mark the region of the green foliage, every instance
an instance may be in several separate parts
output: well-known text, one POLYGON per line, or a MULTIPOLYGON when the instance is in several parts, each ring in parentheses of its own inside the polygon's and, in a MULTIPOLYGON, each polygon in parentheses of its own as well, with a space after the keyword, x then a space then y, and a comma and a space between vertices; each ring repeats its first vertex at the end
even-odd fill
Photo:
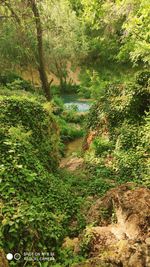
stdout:
MULTIPOLYGON (((100 96, 100 94, 104 89, 107 84, 109 84, 109 79, 106 74, 107 73, 99 75, 100 74, 96 71, 94 71, 86 69, 83 73, 80 74, 80 78, 81 84, 78 90, 78 92, 79 96, 87 98, 93 98, 95 99, 100 96)), ((110 75, 109 76, 110 78, 110 75)))
POLYGON ((119 149, 125 150, 129 150, 127 149, 133 148, 133 149, 137 147, 140 141, 139 132, 139 125, 134 124, 130 124, 125 121, 122 125, 120 129, 118 131, 118 138, 116 142, 116 150, 121 150, 119 149))
POLYGON ((150 63, 150 56, 149 58, 150 47, 148 39, 149 39, 149 18, 150 12, 149 1, 147 0, 139 0, 136 2, 132 1, 134 0, 127 1, 127 0, 122 3, 120 1, 119 5, 126 16, 126 18, 122 26, 123 32, 123 40, 121 49, 119 57, 120 56, 122 56, 122 51, 125 51, 125 53, 128 53, 130 60, 136 64, 141 64, 141 61, 144 65, 148 66, 150 63), (128 13, 129 5, 132 5, 130 13, 128 13))
POLYGON ((26 131, 32 131, 31 139, 30 140, 32 145, 34 145, 36 153, 38 158, 42 160, 44 165, 49 169, 57 167, 56 159, 58 159, 58 146, 59 140, 56 134, 58 132, 58 128, 55 122, 53 115, 48 113, 47 111, 43 109, 42 105, 35 100, 30 100, 25 97, 17 97, 14 96, 10 97, 3 97, 1 100, 1 107, 0 105, 1 113, 1 123, 5 124, 8 127, 12 127, 23 126, 26 131))
POLYGON ((134 150, 133 149, 129 149, 126 151, 120 151, 116 153, 115 154, 116 164, 116 168, 117 176, 119 181, 122 182, 132 181, 140 183, 140 181, 142 177, 142 168, 140 160, 142 155, 138 153, 134 150))
POLYGON ((48 67, 53 74, 57 76, 60 82, 60 87, 62 91, 68 92, 72 90, 73 87, 76 91, 76 86, 72 84, 68 77, 69 69, 75 68, 80 60, 84 58, 87 53, 88 47, 86 40, 86 37, 84 33, 84 26, 81 22, 77 17, 74 11, 71 9, 69 1, 64 1, 63 0, 56 2, 51 2, 48 6, 43 2, 42 9, 43 7, 43 13, 47 35, 46 33, 44 37, 45 50, 47 57, 47 63, 48 67))
POLYGON ((52 83, 51 88, 51 94, 54 96, 60 96, 62 94, 76 94, 80 86, 81 85, 74 84, 72 80, 71 79, 69 80, 70 81, 66 80, 61 88, 60 85, 53 85, 52 83))
POLYGON ((105 177, 103 175, 100 171, 100 175, 98 175, 94 177, 93 178, 90 182, 89 187, 89 194, 94 196, 98 196, 100 197, 104 195, 107 191, 113 187, 113 185, 108 182, 110 181, 107 181, 100 177, 103 177, 101 176, 105 177))
MULTIPOLYGON (((0 147, 1 159, 1 208, 2 212, 1 219, 1 245, 6 253, 11 252, 13 253, 17 251, 21 254, 25 251, 30 251, 34 252, 43 251, 54 251, 58 256, 63 239, 67 235, 77 233, 83 226, 83 221, 79 212, 82 199, 74 194, 74 190, 72 184, 63 180, 60 174, 53 174, 52 171, 57 169, 59 157, 59 133, 54 115, 45 107, 34 99, 30 99, 26 97, 12 97, 1 97, 1 121, 0 136, 1 143, 0 147), (78 222, 76 228, 72 229, 70 225, 73 218, 78 222)), ((18 266, 20 266, 24 263, 19 261, 18 266)))
POLYGON ((86 259, 84 258, 80 255, 75 255, 75 253, 70 249, 62 249, 60 250, 59 261, 60 265, 56 265, 56 266, 54 264, 54 267, 61 267, 64 266, 62 267, 73 266, 75 264, 80 263, 84 260, 86 259))
POLYGON ((102 1, 94 0, 92 1, 82 0, 82 18, 87 27, 87 33, 90 39, 89 43, 90 45, 90 54, 93 61, 105 62, 105 66, 108 62, 117 64, 117 61, 127 63, 132 62, 140 66, 142 62, 142 65, 148 66, 150 62, 149 54, 150 48, 148 40, 149 40, 149 13, 150 15, 149 0, 141 0, 133 1, 135 0, 115 1, 102 1))
POLYGON ((148 138, 147 131, 149 131, 149 113, 147 113, 149 109, 150 100, 149 81, 149 72, 145 71, 137 75, 134 82, 125 84, 110 85, 105 88, 103 94, 100 94, 99 100, 93 105, 88 116, 87 125, 89 129, 97 131, 97 136, 93 142, 92 148, 94 149, 96 158, 92 160, 87 157, 88 163, 91 162, 91 170, 95 172, 97 168, 101 171, 100 165, 109 170, 108 162, 111 167, 113 179, 118 182, 132 181, 149 186, 149 152, 146 148, 145 145, 149 143, 148 138), (107 141, 103 139, 104 134, 111 142, 107 141))
MULTIPOLYGON (((36 4, 37 9, 38 9, 41 22, 42 30, 43 55, 46 59, 44 64, 49 71, 58 78, 60 85, 60 89, 68 91, 72 90, 76 90, 76 85, 74 85, 68 74, 69 74, 71 69, 75 69, 80 61, 84 59, 88 49, 88 45, 86 40, 84 24, 80 20, 72 9, 69 0, 61 0, 57 2, 52 1, 48 4, 46 0, 36 4)), ((14 0, 10 5, 6 3, 1 4, 0 9, 2 22, 0 27, 3 38, 0 41, 0 56, 3 63, 1 67, 3 70, 3 66, 9 70, 11 70, 15 67, 23 70, 30 69, 35 69, 39 71, 39 53, 37 44, 38 42, 36 33, 33 13, 30 5, 27 5, 26 1, 18 0, 14 0), (12 11, 15 15, 11 16, 12 11)))
POLYGON ((79 76, 80 81, 80 85, 78 90, 78 94, 82 97, 87 98, 97 99, 101 96, 104 96, 106 92, 106 88, 110 88, 113 86, 119 85, 131 82, 131 83, 134 82, 135 69, 131 69, 131 66, 123 66, 115 64, 115 65, 110 63, 108 66, 104 64, 105 65, 98 63, 95 65, 92 64, 92 66, 88 65, 86 68, 81 69, 81 72, 79 76))
POLYGON ((15 96, 22 97, 32 99, 33 101, 37 101, 41 104, 44 104, 46 100, 46 98, 42 95, 37 92, 32 93, 24 90, 13 90, 9 89, 6 87, 4 87, 0 86, 0 96, 9 97, 13 97, 11 96, 17 97, 15 96))
POLYGON ((73 123, 82 123, 86 117, 86 114, 82 114, 81 112, 81 114, 72 108, 73 109, 65 110, 64 110, 62 114, 62 118, 65 119, 66 122, 73 123))
POLYGON ((150 71, 147 70, 147 71, 140 72, 137 76, 136 79, 137 79, 137 83, 142 86, 147 87, 148 87, 150 80, 150 71))
POLYGON ((70 80, 65 82, 63 88, 60 88, 60 91, 66 94, 72 94, 70 93, 75 94, 77 93, 80 86, 81 85, 74 84, 72 80, 70 78, 70 80))
POLYGON ((138 77, 141 77, 142 73, 135 78, 136 81, 131 82, 123 84, 118 83, 116 84, 111 84, 105 87, 103 91, 99 93, 99 98, 98 102, 94 104, 89 115, 88 123, 88 127, 96 128, 96 124, 100 128, 105 122, 107 126, 107 130, 113 135, 114 130, 122 124, 125 119, 131 120, 133 124, 133 122, 141 121, 145 112, 149 110, 149 105, 150 93, 148 83, 148 74, 147 77, 147 82, 145 79, 145 86, 139 85, 138 82, 138 77))
POLYGON ((23 90, 33 92, 35 90, 29 81, 24 80, 24 79, 15 73, 9 72, 5 72, 5 73, 0 75, 0 84, 10 90, 23 90))
POLYGON ((147 113, 145 118, 145 122, 143 126, 141 127, 140 132, 140 143, 137 147, 137 151, 138 151, 143 155, 142 166, 142 184, 143 184, 150 188, 150 154, 150 113, 147 113))
POLYGON ((55 115, 59 115, 63 112, 64 108, 64 104, 62 99, 60 97, 56 96, 54 96, 51 102, 53 109, 53 111, 55 115))
POLYGON ((63 148, 63 143, 70 141, 83 136, 84 135, 84 131, 82 128, 81 124, 83 123, 85 117, 86 116, 77 112, 77 107, 73 105, 68 109, 66 109, 63 102, 61 98, 55 96, 51 102, 53 114, 57 115, 56 119, 58 123, 60 131, 60 134, 62 145, 63 148))
POLYGON ((90 250, 91 245, 91 241, 93 238, 93 234, 91 230, 91 226, 88 226, 83 234, 82 239, 82 243, 80 245, 81 255, 85 255, 83 256, 87 257, 88 253, 90 250))
POLYGON ((100 156, 99 157, 103 155, 105 152, 106 154, 112 151, 112 142, 108 140, 105 138, 106 139, 102 138, 95 138, 93 142, 93 144, 96 156, 100 156))
POLYGON ((13 82, 18 79, 20 79, 20 77, 15 73, 9 72, 4 73, 6 74, 1 74, 0 77, 0 82, 2 85, 6 85, 13 82))
MULTIPOLYGON (((0 6, 1 21, 0 28, 1 35, 0 44, 1 73, 0 78, 0 123, 0 147, 1 161, 0 165, 1 179, 1 221, 0 244, 4 249, 5 253, 18 251, 21 255, 24 251, 41 252, 54 251, 56 255, 56 266, 70 266, 74 263, 82 262, 82 257, 74 256, 73 251, 61 248, 65 236, 76 237, 86 226, 86 211, 91 200, 102 196, 111 188, 123 182, 132 181, 150 188, 150 117, 149 108, 150 104, 149 39, 149 0, 104 1, 94 0, 64 0, 47 2, 46 0, 36 2, 41 21, 43 38, 43 57, 46 69, 59 79, 60 85, 51 87, 53 99, 50 103, 45 102, 45 98, 30 84, 12 71, 16 70, 39 69, 39 57, 35 27, 36 24, 30 7, 25 0, 4 1, 0 6), (83 129, 84 115, 78 113, 76 107, 69 110, 65 109, 62 101, 59 97, 61 90, 68 93, 74 92, 83 97, 96 99, 87 116, 87 132, 94 131, 92 137, 95 136, 89 149, 84 155, 85 165, 74 174, 66 171, 58 171, 60 154, 64 155, 66 143, 85 134, 83 129), (78 66, 80 70, 80 85, 75 85, 71 77, 73 72, 78 73, 78 66), (136 78, 134 72, 138 72, 136 78), (88 196, 92 196, 89 201, 88 196)), ((90 226, 84 237, 81 246, 81 252, 85 257, 90 247, 91 235, 90 226)), ((50 267, 52 263, 31 263, 32 266, 50 267)), ((22 261, 17 264, 12 261, 9 266, 22 266, 27 264, 22 261)), ((107 210, 102 210, 103 219, 107 218, 107 210)))
POLYGON ((60 134, 62 142, 67 142, 75 139, 79 137, 82 137, 84 133, 84 131, 80 126, 73 123, 68 123, 62 118, 57 118, 58 123, 60 128, 60 134))

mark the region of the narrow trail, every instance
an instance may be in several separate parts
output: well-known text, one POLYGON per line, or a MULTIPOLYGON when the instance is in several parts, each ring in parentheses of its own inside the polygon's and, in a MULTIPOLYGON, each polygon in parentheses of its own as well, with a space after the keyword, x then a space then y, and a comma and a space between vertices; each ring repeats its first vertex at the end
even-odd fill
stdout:
POLYGON ((84 160, 82 159, 84 158, 77 156, 81 154, 83 139, 84 138, 79 138, 69 143, 66 148, 66 154, 64 158, 63 157, 60 163, 60 168, 64 168, 70 171, 75 171, 82 166, 84 160))

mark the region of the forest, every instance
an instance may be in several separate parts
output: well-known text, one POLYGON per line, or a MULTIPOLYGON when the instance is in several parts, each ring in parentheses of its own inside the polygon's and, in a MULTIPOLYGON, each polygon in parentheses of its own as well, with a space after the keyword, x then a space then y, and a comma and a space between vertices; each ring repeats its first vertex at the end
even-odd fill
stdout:
POLYGON ((141 267, 150 267, 150 109, 150 0, 0 0, 0 159, 0 267, 141 267))

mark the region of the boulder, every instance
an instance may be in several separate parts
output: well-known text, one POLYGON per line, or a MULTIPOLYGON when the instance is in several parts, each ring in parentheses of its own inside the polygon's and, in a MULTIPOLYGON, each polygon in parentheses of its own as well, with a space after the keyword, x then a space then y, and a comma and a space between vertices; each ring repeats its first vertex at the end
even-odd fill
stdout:
POLYGON ((82 251, 86 251, 89 259, 87 266, 103 266, 103 264, 110 264, 110 266, 135 267, 150 267, 150 190, 144 187, 138 187, 132 183, 127 183, 116 188, 109 190, 103 198, 97 200, 91 207, 87 215, 87 221, 91 224, 95 224, 95 226, 88 226, 80 237, 80 246, 82 251))

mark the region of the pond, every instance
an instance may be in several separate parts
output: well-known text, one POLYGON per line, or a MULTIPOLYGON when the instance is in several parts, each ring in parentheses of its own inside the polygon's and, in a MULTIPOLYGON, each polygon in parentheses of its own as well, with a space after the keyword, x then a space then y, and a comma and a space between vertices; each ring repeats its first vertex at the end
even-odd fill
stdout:
POLYGON ((69 109, 73 106, 76 106, 78 110, 78 112, 87 112, 89 109, 92 103, 90 100, 84 99, 80 99, 77 95, 71 94, 67 95, 66 93, 66 95, 62 95, 62 98, 67 109, 69 109))

